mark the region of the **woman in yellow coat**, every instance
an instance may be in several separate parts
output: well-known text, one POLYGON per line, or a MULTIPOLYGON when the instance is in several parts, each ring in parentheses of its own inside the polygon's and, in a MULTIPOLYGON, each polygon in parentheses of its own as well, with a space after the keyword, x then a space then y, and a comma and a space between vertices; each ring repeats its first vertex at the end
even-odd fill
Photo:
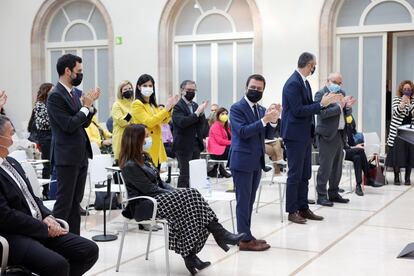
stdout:
POLYGON ((172 109, 178 100, 178 96, 173 96, 168 99, 164 109, 159 109, 159 108, 156 102, 155 93, 155 81, 150 75, 144 74, 138 78, 136 86, 136 94, 135 92, 136 99, 132 104, 131 109, 132 123, 137 124, 143 124, 146 126, 152 141, 152 145, 148 151, 148 152, 151 157, 154 164, 159 168, 161 163, 165 162, 167 158, 166 152, 162 140, 161 125, 169 122, 171 118, 171 113, 172 109))
POLYGON ((100 149, 102 154, 108 153, 112 153, 112 140, 111 138, 112 134, 107 130, 101 127, 98 123, 96 113, 92 118, 91 124, 85 129, 86 132, 91 143, 96 143, 100 149))
POLYGON ((122 136, 125 128, 131 123, 132 116, 131 115, 131 105, 133 101, 134 97, 133 84, 129 81, 125 80, 120 83, 118 87, 117 94, 117 101, 113 103, 111 114, 113 121, 112 145, 114 154, 114 158, 117 163, 119 156, 121 145, 122 136))

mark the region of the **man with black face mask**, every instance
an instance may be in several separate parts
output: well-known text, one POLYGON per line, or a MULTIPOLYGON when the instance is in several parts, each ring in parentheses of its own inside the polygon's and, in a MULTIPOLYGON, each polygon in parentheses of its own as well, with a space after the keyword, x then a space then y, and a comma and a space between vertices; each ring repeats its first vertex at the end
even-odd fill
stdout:
POLYGON ((232 141, 229 153, 229 166, 231 170, 236 194, 237 206, 236 205, 237 228, 239 233, 246 233, 245 238, 241 241, 239 246, 241 251, 263 251, 269 249, 270 245, 264 240, 256 239, 251 232, 251 215, 257 189, 259 185, 261 176, 261 170, 265 168, 265 147, 264 142, 265 138, 269 139, 273 139, 275 133, 277 120, 280 115, 280 106, 274 110, 267 110, 258 103, 262 97, 266 82, 263 76, 256 74, 251 76, 247 79, 245 96, 238 102, 232 105, 230 111, 230 119, 232 135, 232 141))
POLYGON ((203 130, 205 119, 204 111, 208 104, 208 101, 204 101, 199 105, 193 101, 196 91, 196 85, 194 81, 186 80, 181 83, 180 88, 182 97, 181 98, 174 107, 172 115, 173 127, 173 150, 176 155, 180 169, 180 174, 178 180, 178 187, 187 188, 189 187, 189 161, 195 159, 199 159, 200 153, 204 149, 203 140, 203 130))
POLYGON ((78 86, 82 81, 83 76, 82 71, 82 58, 71 54, 66 54, 59 58, 57 62, 57 72, 59 76, 59 81, 49 95, 47 103, 48 113, 52 132, 51 153, 51 163, 56 167, 58 185, 53 213, 55 217, 63 219, 69 223, 71 233, 80 235, 80 204, 83 197, 88 165, 88 158, 92 158, 92 152, 90 142, 84 128, 88 127, 93 116, 96 112, 93 106, 93 102, 99 98, 100 92, 99 88, 93 90, 85 94, 81 103, 76 91, 74 87, 78 86))

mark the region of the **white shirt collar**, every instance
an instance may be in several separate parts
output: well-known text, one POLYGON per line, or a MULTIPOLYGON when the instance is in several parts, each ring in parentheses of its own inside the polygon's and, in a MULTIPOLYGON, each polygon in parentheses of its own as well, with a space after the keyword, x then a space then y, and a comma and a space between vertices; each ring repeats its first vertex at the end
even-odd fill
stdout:
POLYGON ((192 100, 191 102, 186 99, 185 96, 182 96, 182 98, 187 105, 188 105, 192 104, 192 100))
MULTIPOLYGON (((251 102, 247 97, 245 94, 244 98, 252 109, 253 109, 253 107, 255 104, 255 103, 251 102)), ((256 107, 258 104, 256 103, 256 107)))
POLYGON ((300 75, 304 83, 306 84, 306 82, 307 78, 301 74, 301 73, 297 68, 296 70, 300 75))
POLYGON ((5 159, 5 158, 0 157, 0 167, 2 165, 5 159))
POLYGON ((66 89, 69 94, 71 93, 72 89, 71 89, 61 82, 59 81, 60 84, 66 89))

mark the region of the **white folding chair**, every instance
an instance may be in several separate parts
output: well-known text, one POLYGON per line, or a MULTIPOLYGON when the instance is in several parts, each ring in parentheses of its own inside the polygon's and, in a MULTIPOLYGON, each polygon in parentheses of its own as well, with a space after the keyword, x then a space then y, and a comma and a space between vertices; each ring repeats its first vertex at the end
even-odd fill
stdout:
MULTIPOLYGON (((26 162, 22 162, 21 165, 30 183, 33 190, 35 196, 41 198, 42 194, 42 186, 39 181, 36 174, 35 170, 32 165, 26 162)), ((56 201, 57 200, 44 200, 43 202, 44 206, 51 210, 53 210, 54 205, 56 201)), ((48 182, 51 183, 51 181, 48 182)))
MULTIPOLYGON (((128 223, 134 223, 138 225, 150 225, 149 229, 147 245, 146 251, 146 255, 145 259, 148 260, 149 253, 153 226, 159 223, 163 225, 164 232, 165 252, 166 268, 167 272, 167 276, 170 275, 169 256, 169 234, 168 221, 164 219, 156 219, 157 209, 157 203, 155 199, 151 197, 147 196, 139 196, 131 198, 128 198, 128 194, 126 189, 127 199, 122 202, 124 207, 130 202, 136 200, 150 200, 153 205, 153 211, 152 216, 150 219, 142 221, 137 221, 133 219, 124 218, 123 228, 118 255, 116 267, 116 272, 119 272, 120 263, 122 254, 125 236, 128 230, 128 223)), ((125 183, 121 172, 120 175, 123 183, 125 183)))
POLYGON ((235 193, 229 193, 221 191, 212 191, 211 187, 211 183, 209 181, 207 177, 207 168, 205 159, 197 159, 189 161, 190 183, 190 187, 197 189, 203 196, 206 201, 225 201, 229 202, 231 218, 233 230, 235 234, 235 226, 233 210, 233 201, 235 201, 235 193))
POLYGON ((381 149, 381 144, 380 139, 377 133, 375 132, 366 132, 368 133, 363 133, 364 139, 364 148, 366 155, 368 159, 372 158, 375 155, 380 155, 381 149))
POLYGON ((7 155, 15 159, 19 162, 21 162, 27 160, 27 155, 25 150, 16 150, 12 152, 7 155))
MULTIPOLYGON (((97 184, 105 184, 107 180, 109 171, 106 168, 112 167, 113 162, 112 158, 110 154, 101 154, 97 155, 94 155, 92 159, 89 160, 89 170, 88 174, 89 190, 87 202, 87 206, 89 206, 92 192, 107 192, 107 187, 97 188, 94 186, 97 184)), ((113 184, 112 182, 110 189, 111 192, 119 192, 121 196, 122 201, 122 195, 125 191, 125 186, 122 184, 113 184)), ((110 217, 112 204, 112 200, 109 200, 110 204, 109 208, 108 217, 110 217)), ((85 218, 85 224, 84 226, 86 230, 88 214, 85 218)))

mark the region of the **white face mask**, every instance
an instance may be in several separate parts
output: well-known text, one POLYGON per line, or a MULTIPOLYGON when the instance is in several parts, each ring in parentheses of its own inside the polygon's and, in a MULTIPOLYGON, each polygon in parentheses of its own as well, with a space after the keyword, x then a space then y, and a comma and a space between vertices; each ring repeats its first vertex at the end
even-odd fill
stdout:
POLYGON ((143 96, 150 97, 153 93, 153 88, 151 87, 141 87, 141 92, 143 96))
POLYGON ((143 150, 148 152, 151 149, 152 145, 152 137, 146 137, 145 140, 143 147, 143 150))

